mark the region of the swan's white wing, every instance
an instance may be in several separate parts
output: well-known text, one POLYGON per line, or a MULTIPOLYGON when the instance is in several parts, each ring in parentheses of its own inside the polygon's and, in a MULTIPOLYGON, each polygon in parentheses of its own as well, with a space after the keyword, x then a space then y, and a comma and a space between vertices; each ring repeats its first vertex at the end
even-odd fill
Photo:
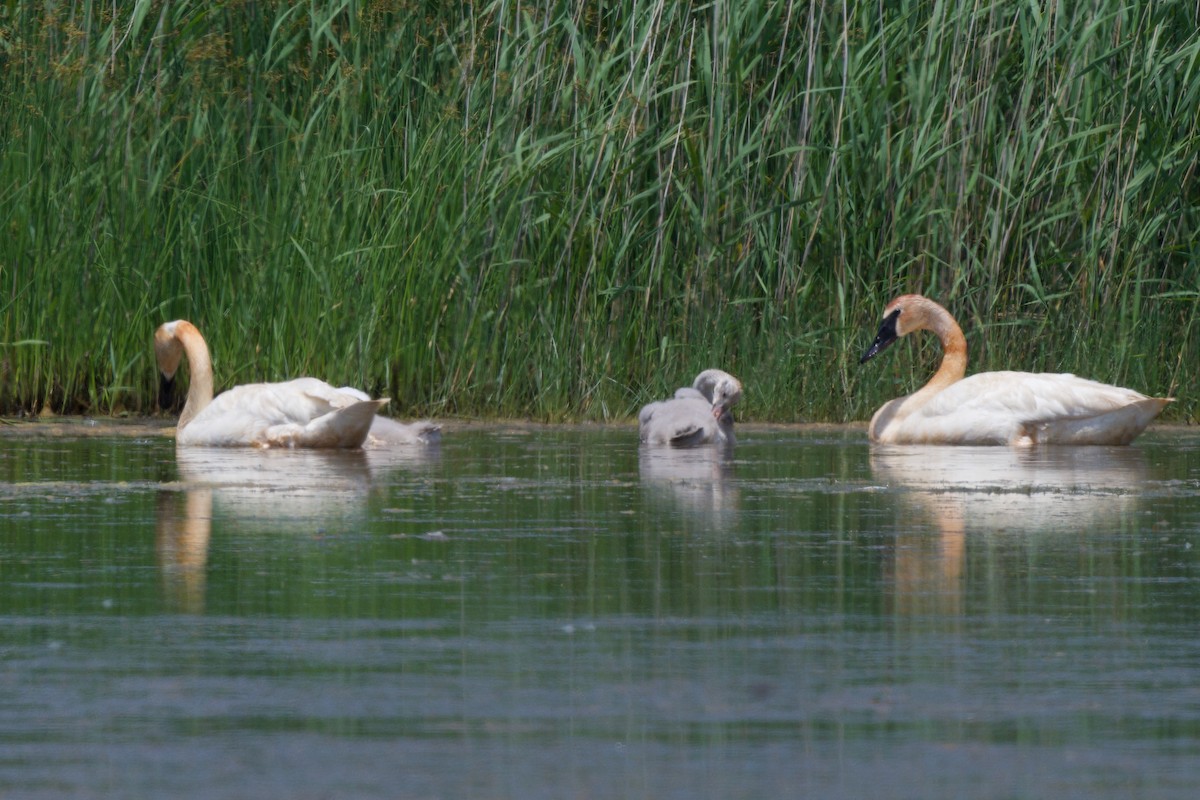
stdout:
POLYGON ((1052 420, 1089 418, 1118 409, 1147 398, 1136 391, 1077 377, 1070 374, 1000 371, 976 374, 961 380, 936 395, 921 410, 921 416, 938 417, 959 414, 992 415, 1027 423, 1052 420))
POLYGON ((371 399, 369 395, 359 389, 352 387, 339 387, 335 390, 340 393, 347 394, 356 397, 361 400, 367 400, 371 399))
POLYGON ((217 396, 203 413, 216 413, 248 416, 270 424, 296 423, 305 424, 338 408, 344 408, 369 398, 341 391, 316 378, 301 378, 290 381, 275 383, 249 384, 235 387, 217 396))

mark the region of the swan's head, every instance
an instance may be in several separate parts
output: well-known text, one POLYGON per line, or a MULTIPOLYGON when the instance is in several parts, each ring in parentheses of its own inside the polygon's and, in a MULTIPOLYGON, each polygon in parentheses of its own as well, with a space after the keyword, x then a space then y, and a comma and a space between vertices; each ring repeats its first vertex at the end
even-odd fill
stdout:
MULTIPOLYGON (((174 404, 174 378, 183 357, 187 356, 192 373, 192 386, 199 384, 199 393, 193 405, 192 416, 211 400, 211 364, 206 343, 197 328, 186 320, 176 320, 159 326, 154 335, 155 356, 160 373, 159 408, 166 409, 174 404)), ((189 391, 189 403, 193 399, 189 391)))
POLYGON ((163 378, 168 381, 172 380, 178 368, 184 353, 184 347, 177 334, 177 327, 185 321, 179 320, 162 324, 156 331, 154 337, 154 345, 157 364, 163 378))
POLYGON ((729 409, 741 399, 743 388, 739 380, 728 373, 718 369, 709 369, 699 374, 693 384, 693 388, 701 392, 712 403, 712 413, 714 418, 721 420, 723 416, 729 416, 732 421, 729 409))
POLYGON ((860 364, 864 363, 885 350, 902 337, 914 331, 925 328, 929 311, 928 307, 937 305, 921 295, 910 294, 900 296, 891 301, 884 311, 884 318, 874 341, 860 359, 860 364))

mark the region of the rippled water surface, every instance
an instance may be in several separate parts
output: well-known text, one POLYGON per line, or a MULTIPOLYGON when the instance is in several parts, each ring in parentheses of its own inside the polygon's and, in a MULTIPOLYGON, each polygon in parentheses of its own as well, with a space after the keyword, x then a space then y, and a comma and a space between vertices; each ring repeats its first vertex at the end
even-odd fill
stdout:
POLYGON ((568 798, 1194 798, 1200 788, 1200 433, 1154 430, 1133 447, 1016 451, 1000 448, 868 448, 861 430, 744 429, 735 452, 640 450, 630 427, 476 427, 449 431, 440 449, 345 453, 177 450, 158 430, 57 426, 0 429, 0 797, 568 798))

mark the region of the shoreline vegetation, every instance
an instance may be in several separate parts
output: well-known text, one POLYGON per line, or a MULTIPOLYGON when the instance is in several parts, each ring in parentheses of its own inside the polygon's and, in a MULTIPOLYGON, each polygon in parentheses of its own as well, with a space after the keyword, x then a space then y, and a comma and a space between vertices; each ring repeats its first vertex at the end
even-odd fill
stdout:
POLYGON ((932 336, 861 368, 857 362, 892 295, 920 291, 947 307, 965 328, 972 372, 996 369, 1067 372, 1178 400, 1161 417, 1166 424, 1200 420, 1200 6, 1171 0, 1101 0, 1044 4, 911 2, 561 2, 446 4, 405 2, 61 2, 0 5, 0 414, 153 414, 158 381, 150 341, 160 322, 183 317, 197 324, 212 348, 217 387, 310 375, 391 398, 388 416, 621 422, 710 366, 729 370, 747 386, 738 422, 864 422, 883 401, 918 388, 933 371, 940 352, 932 336))
MULTIPOLYGON (((36 418, 0 418, 0 438, 29 439, 33 440, 91 438, 174 439, 175 421, 163 415, 135 416, 127 414, 119 417, 47 416, 36 418)), ((455 418, 434 420, 451 436, 474 431, 486 431, 514 435, 536 435, 546 431, 599 429, 619 432, 623 440, 636 446, 638 442, 637 420, 544 422, 521 419, 496 418, 478 419, 455 418)), ((737 421, 737 435, 761 440, 765 437, 803 433, 846 438, 853 443, 868 445, 867 422, 859 421, 840 423, 818 422, 747 422, 737 421)), ((1152 422, 1132 446, 1145 442, 1144 437, 1193 435, 1197 429, 1193 423, 1152 422)))

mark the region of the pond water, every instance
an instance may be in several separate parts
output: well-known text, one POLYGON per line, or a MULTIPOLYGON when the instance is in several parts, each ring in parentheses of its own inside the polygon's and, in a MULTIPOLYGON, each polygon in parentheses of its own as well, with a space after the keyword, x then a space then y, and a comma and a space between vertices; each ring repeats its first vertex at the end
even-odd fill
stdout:
POLYGON ((1132 447, 1015 451, 1003 448, 867 447, 861 429, 743 428, 735 452, 639 450, 634 428, 471 426, 449 431, 439 449, 343 453, 177 449, 159 429, 7 426, 0 439, 0 797, 369 798, 1193 798, 1200 786, 1200 432, 1154 429, 1132 447))

